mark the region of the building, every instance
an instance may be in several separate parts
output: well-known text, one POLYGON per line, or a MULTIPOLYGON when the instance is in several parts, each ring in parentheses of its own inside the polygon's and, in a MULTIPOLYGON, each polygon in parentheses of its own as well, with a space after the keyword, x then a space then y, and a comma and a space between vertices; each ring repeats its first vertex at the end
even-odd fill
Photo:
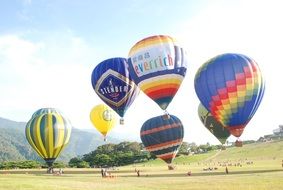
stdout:
POLYGON ((274 130, 273 129, 273 133, 274 135, 283 136, 283 125, 279 125, 279 128, 278 128, 274 130))

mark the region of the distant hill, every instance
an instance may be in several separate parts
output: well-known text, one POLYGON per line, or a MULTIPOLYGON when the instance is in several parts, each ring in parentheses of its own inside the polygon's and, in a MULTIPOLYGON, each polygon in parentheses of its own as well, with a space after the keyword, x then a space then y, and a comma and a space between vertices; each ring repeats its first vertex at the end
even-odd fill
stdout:
MULTIPOLYGON (((30 160, 42 160, 35 152, 31 147, 27 141, 25 137, 25 130, 26 122, 16 122, 8 119, 0 118, 0 162, 5 161, 30 160)), ((68 162, 70 158, 88 153, 93 150, 97 147, 105 143, 100 135, 96 133, 77 129, 73 127, 70 141, 65 150, 61 154, 57 160, 60 161, 68 162)), ((120 142, 119 140, 109 137, 107 143, 116 143, 120 142)))

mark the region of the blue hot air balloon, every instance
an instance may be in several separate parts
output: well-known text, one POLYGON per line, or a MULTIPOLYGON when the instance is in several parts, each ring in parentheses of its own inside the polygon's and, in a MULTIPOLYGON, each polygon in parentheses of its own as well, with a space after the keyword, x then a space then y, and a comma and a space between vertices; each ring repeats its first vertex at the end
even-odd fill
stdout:
POLYGON ((240 137, 244 129, 255 113, 262 99, 264 92, 264 83, 260 69, 255 61, 247 56, 241 54, 227 53, 215 57, 209 60, 201 66, 195 76, 195 81, 194 81, 196 93, 202 104, 213 116, 216 120, 220 122, 223 126, 227 127, 231 134, 236 137, 240 137))
POLYGON ((168 118, 163 116, 158 116, 150 119, 145 122, 142 126, 140 133, 140 137, 143 144, 146 150, 147 150, 153 154, 157 157, 165 161, 166 163, 171 164, 177 153, 183 141, 184 132, 183 125, 180 119, 173 115, 168 118))
POLYGON ((129 107, 133 102, 139 93, 139 89, 132 80, 131 76, 129 74, 127 62, 126 58, 116 57, 118 58, 113 58, 105 60, 98 64, 94 69, 92 73, 91 80, 93 88, 97 95, 110 107, 121 117, 121 125, 123 122, 123 118, 125 113, 129 107))

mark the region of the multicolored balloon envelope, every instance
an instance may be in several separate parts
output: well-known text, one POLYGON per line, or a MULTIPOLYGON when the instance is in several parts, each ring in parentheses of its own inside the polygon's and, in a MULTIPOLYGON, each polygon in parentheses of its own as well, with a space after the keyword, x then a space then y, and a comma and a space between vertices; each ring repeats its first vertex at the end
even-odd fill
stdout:
POLYGON ((199 104, 198 111, 198 115, 200 119, 203 124, 222 144, 224 144, 230 135, 230 134, 227 128, 223 127, 223 125, 215 119, 207 109, 201 104, 199 104))
POLYGON ((56 109, 52 108, 42 108, 37 111, 33 114, 31 119, 27 123, 25 132, 27 140, 32 147, 38 154, 40 156, 44 159, 49 167, 51 167, 53 163, 65 147, 69 141, 71 133, 72 126, 69 120, 64 116, 63 116, 61 112, 56 109))
POLYGON ((227 53, 214 57, 201 66, 195 76, 195 90, 198 97, 204 106, 213 116, 216 120, 220 122, 223 126, 227 127, 231 134, 236 137, 240 137, 245 127, 255 113, 262 99, 264 92, 264 84, 261 72, 257 64, 253 59, 241 54, 237 54, 227 53))
POLYGON ((117 58, 113 58, 105 60, 98 64, 95 68, 92 73, 91 79, 92 85, 94 90, 101 99, 116 112, 119 116, 123 117, 126 111, 135 99, 139 92, 138 88, 132 80, 128 70, 127 59, 118 57, 117 58))
POLYGON ((93 108, 90 113, 90 119, 95 128, 104 136, 104 140, 106 140, 106 136, 109 131, 116 125, 117 121, 115 114, 115 112, 107 106, 103 104, 101 104, 94 107, 93 108))
POLYGON ((177 153, 183 141, 184 131, 182 123, 179 118, 171 114, 170 117, 166 118, 163 116, 158 116, 150 119, 145 122, 142 127, 140 133, 141 140, 146 149, 157 157, 165 161, 166 163, 171 164, 177 153))
POLYGON ((129 53, 129 57, 128 61, 130 73, 134 81, 144 93, 159 105, 161 109, 165 110, 168 106, 177 92, 186 74, 187 66, 187 57, 184 49, 177 44, 176 40, 171 37, 162 35, 156 35, 144 39, 136 43, 131 49, 129 53))

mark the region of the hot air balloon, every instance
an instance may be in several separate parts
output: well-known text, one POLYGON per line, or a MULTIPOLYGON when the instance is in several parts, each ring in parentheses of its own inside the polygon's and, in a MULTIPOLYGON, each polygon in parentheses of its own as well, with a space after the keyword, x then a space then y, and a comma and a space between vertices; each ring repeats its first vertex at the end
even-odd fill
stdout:
POLYGON ((39 156, 43 158, 46 162, 50 169, 52 167, 53 163, 58 156, 65 147, 69 141, 71 133, 72 126, 70 122, 61 112, 56 109, 52 108, 42 108, 37 111, 33 114, 31 118, 26 125, 26 131, 25 129, 26 138, 29 143, 39 156))
POLYGON ((183 125, 179 118, 171 114, 170 117, 165 119, 163 116, 158 116, 150 119, 145 122, 142 126, 140 133, 141 140, 146 150, 147 150, 153 154, 157 157, 163 160, 170 165, 167 166, 169 167, 176 155, 181 145, 183 140, 184 132, 183 125))
POLYGON ((123 124, 123 118, 125 113, 131 104, 132 104, 139 92, 138 88, 132 80, 128 70, 127 59, 118 57, 117 58, 113 58, 105 60, 98 64, 94 69, 92 73, 91 80, 93 88, 97 95, 110 107, 121 117, 120 123, 123 124))
POLYGON ((186 74, 187 66, 187 56, 183 48, 178 45, 175 39, 169 36, 161 35, 156 35, 143 39, 135 44, 131 49, 129 53, 129 57, 128 61, 130 73, 134 81, 145 94, 158 104, 160 108, 166 112, 166 109, 170 103, 177 92, 186 74))
POLYGON ((200 67, 195 76, 194 84, 196 93, 201 102, 204 106, 213 116, 217 120, 224 126, 228 128, 229 132, 236 137, 240 137, 244 129, 255 113, 262 99, 264 92, 264 84, 261 72, 256 62, 247 56, 241 54, 227 53, 215 57, 209 60, 200 67))
POLYGON ((226 128, 212 116, 210 112, 201 104, 199 104, 198 111, 198 115, 200 119, 203 124, 222 144, 225 144, 226 141, 230 135, 230 134, 227 128, 226 128))
POLYGON ((95 128, 104 136, 104 141, 106 141, 106 136, 109 131, 116 125, 117 121, 114 111, 107 106, 103 104, 101 104, 94 107, 93 108, 90 113, 90 119, 95 128))

